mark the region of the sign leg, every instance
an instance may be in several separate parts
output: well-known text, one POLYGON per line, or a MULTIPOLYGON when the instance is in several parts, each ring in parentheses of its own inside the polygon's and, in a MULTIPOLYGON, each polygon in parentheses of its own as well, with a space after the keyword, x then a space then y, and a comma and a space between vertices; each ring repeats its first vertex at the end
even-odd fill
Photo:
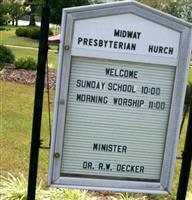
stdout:
POLYGON ((38 163, 38 159, 40 143, 40 132, 41 126, 42 110, 43 98, 44 88, 45 68, 47 59, 48 43, 49 20, 50 8, 47 6, 42 9, 41 31, 40 32, 39 50, 38 57, 37 73, 36 84, 35 94, 34 109, 33 120, 32 135, 31 142, 30 163, 29 169, 28 186, 28 194, 27 199, 30 200, 34 200, 35 198, 36 184, 37 175, 38 163))
POLYGON ((183 154, 183 158, 182 165, 181 169, 179 182, 177 194, 177 200, 185 200, 186 196, 187 188, 189 177, 190 169, 191 165, 192 153, 192 95, 191 93, 190 109, 188 125, 187 133, 186 137, 184 150, 183 154))

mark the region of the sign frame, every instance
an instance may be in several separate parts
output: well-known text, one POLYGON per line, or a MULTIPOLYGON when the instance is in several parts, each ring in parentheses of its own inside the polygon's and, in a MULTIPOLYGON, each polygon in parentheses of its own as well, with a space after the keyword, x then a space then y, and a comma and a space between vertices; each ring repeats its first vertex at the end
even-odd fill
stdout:
MULTIPOLYGON (((168 194, 171 190, 176 153, 182 116, 182 112, 185 94, 185 90, 187 78, 187 71, 189 64, 191 49, 191 41, 192 33, 191 24, 190 24, 167 14, 166 14, 134 1, 122 2, 98 5, 80 7, 64 9, 62 19, 62 27, 59 57, 59 67, 57 73, 57 79, 54 114, 53 131, 50 156, 48 185, 54 187, 77 188, 81 189, 102 190, 107 190, 125 192, 136 192, 151 193, 168 194), (167 27, 180 33, 178 58, 174 60, 167 58, 161 59, 157 58, 151 59, 150 63, 153 64, 158 63, 176 66, 176 71, 170 111, 167 132, 166 142, 164 150, 164 155, 161 173, 161 177, 159 182, 149 181, 118 180, 89 178, 71 177, 64 177, 60 175, 61 165, 61 159, 63 144, 65 125, 68 96, 68 90, 70 78, 71 59, 74 55, 71 50, 73 39, 74 24, 76 20, 123 14, 126 13, 130 13, 167 27)), ((146 58, 142 58, 142 62, 140 61, 139 57, 135 57, 131 61, 144 63, 148 63, 146 58)), ((90 54, 88 57, 98 57, 90 54)), ((105 55, 107 59, 113 59, 105 55)))

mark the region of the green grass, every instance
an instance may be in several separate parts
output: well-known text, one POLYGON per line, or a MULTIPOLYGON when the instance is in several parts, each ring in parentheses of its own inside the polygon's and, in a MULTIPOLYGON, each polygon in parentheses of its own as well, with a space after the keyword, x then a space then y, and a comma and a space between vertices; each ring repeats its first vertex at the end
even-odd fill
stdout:
MULTIPOLYGON (((23 57, 29 56, 35 58, 33 59, 37 60, 38 50, 34 49, 28 49, 20 48, 10 47, 14 54, 16 58, 17 59, 23 57)), ((58 57, 58 53, 57 52, 49 51, 48 54, 48 59, 49 67, 52 68, 56 68, 57 66, 58 57)))
MULTIPOLYGON (((181 159, 177 159, 176 162, 174 173, 174 175, 172 187, 172 194, 167 196, 167 198, 164 197, 166 196, 160 195, 157 196, 151 195, 154 199, 163 200, 175 200, 177 191, 179 178, 180 174, 181 165, 182 161, 181 159)), ((182 131, 180 136, 179 143, 177 151, 177 156, 180 157, 181 157, 184 147, 186 131, 187 131, 188 115, 187 115, 185 120, 184 123, 182 131)), ((190 174, 188 186, 188 193, 189 191, 192 195, 192 172, 191 170, 190 174)))
MULTIPOLYGON (((0 144, 0 160, 1 158, 0 171, 1 175, 6 175, 7 172, 9 172, 16 176, 20 173, 22 173, 27 177, 28 172, 30 144, 33 112, 34 92, 34 87, 18 84, 6 82, 0 82, 1 88, 1 95, 0 93, 1 101, 1 111, 0 144)), ((42 177, 41 178, 45 184, 47 177, 48 160, 49 150, 40 150, 40 154, 39 158, 40 162, 39 169, 39 173, 38 177, 42 177)), ((41 133, 41 137, 44 141, 42 146, 48 146, 49 142, 48 119, 46 96, 45 95, 44 102, 44 109, 43 116, 41 133)), ((54 92, 51 90, 51 99, 53 99, 54 92)))
MULTIPOLYGON (((39 41, 21 37, 17 37, 15 34, 16 27, 8 26, 7 25, 6 30, 2 31, 0 31, 0 44, 7 45, 18 46, 20 47, 10 47, 15 55, 16 59, 23 57, 30 56, 37 60, 38 51, 39 41), (35 48, 37 49, 31 49, 21 48, 24 47, 35 48)), ((50 44, 52 45, 49 45, 51 50, 55 50, 53 51, 49 51, 48 54, 48 59, 49 67, 54 68, 58 67, 57 66, 58 57, 58 53, 57 51, 58 45, 54 44, 50 44)))
MULTIPOLYGON (((9 26, 5 26, 6 30, 2 31, 0 31, 0 44, 8 45, 21 46, 27 47, 38 48, 39 44, 39 42, 40 41, 31 39, 27 38, 21 37, 16 36, 15 32, 17 28, 18 27, 9 26)), ((56 50, 57 50, 58 46, 57 44, 50 44, 51 49, 56 50)))
POLYGON ((192 86, 192 61, 191 63, 191 67, 189 69, 188 81, 192 86))
POLYGON ((52 52, 49 51, 48 54, 48 59, 49 67, 52 68, 57 68, 58 62, 58 53, 52 52))
POLYGON ((38 40, 26 39, 27 38, 17 37, 15 33, 16 27, 7 26, 9 27, 5 27, 8 29, 4 31, 0 31, 0 43, 6 45, 8 45, 23 46, 37 48, 38 46, 38 40))
MULTIPOLYGON (((22 172, 26 178, 27 177, 28 171, 29 159, 30 143, 31 137, 32 119, 33 113, 34 91, 34 87, 25 85, 0 81, 1 90, 0 98, 1 96, 1 105, 0 142, 0 175, 6 176, 8 171, 17 177, 22 172)), ((39 157, 39 164, 38 177, 39 181, 42 180, 45 186, 47 182, 48 164, 49 150, 45 149, 41 149, 39 157)), ((178 180, 180 171, 181 164, 181 160, 176 160, 176 166, 174 175, 172 195, 167 196, 159 195, 149 195, 150 199, 157 199, 168 200, 175 199, 178 184, 178 180)), ((43 142, 43 146, 48 146, 49 142, 48 120, 47 103, 46 93, 45 92, 44 102, 43 117, 42 122, 41 137, 44 141, 43 142)), ((188 115, 185 121, 180 140, 177 156, 181 155, 181 152, 183 149, 187 125, 188 115)), ((192 193, 192 173, 191 171, 189 182, 188 190, 192 193)), ((54 95, 54 91, 51 91, 51 101, 53 101, 54 95)), ((53 104, 51 109, 53 112, 53 104)))

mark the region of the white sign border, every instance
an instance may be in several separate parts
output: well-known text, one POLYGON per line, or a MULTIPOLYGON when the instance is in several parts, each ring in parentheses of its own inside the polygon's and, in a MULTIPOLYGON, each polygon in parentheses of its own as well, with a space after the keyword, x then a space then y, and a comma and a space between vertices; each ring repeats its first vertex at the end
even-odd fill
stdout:
POLYGON ((122 2, 120 3, 105 4, 96 6, 88 6, 76 8, 66 9, 63 11, 61 39, 59 57, 59 66, 57 74, 57 82, 55 100, 55 106, 53 128, 53 132, 52 139, 49 168, 49 177, 48 184, 53 187, 61 187, 85 189, 100 190, 124 191, 135 192, 153 193, 168 194, 171 189, 171 185, 175 161, 176 150, 182 115, 182 111, 185 93, 185 89, 187 78, 187 67, 189 64, 191 49, 191 36, 192 34, 191 25, 183 21, 171 16, 142 5, 136 2, 122 2), (68 92, 68 87, 71 62, 71 50, 65 50, 65 46, 71 47, 72 43, 72 34, 75 20, 104 16, 127 13, 129 12, 155 22, 172 29, 181 33, 178 62, 176 69, 176 73, 174 87, 173 91, 171 108, 168 126, 166 143, 161 178, 159 183, 152 182, 132 181, 127 181, 115 180, 82 178, 62 177, 60 175, 61 160, 64 132, 64 123, 66 115, 66 111, 68 92))

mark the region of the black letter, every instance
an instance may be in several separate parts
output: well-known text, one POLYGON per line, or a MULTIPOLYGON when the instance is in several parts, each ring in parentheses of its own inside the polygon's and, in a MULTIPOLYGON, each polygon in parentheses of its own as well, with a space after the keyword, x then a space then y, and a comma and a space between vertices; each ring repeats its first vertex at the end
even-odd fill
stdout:
POLYGON ((120 31, 121 30, 116 30, 115 28, 114 32, 114 36, 115 36, 119 37, 120 31))
POLYGON ((77 82, 76 87, 80 87, 81 86, 80 82, 81 84, 81 80, 77 80, 77 82))
POLYGON ((83 40, 80 36, 78 39, 78 44, 83 41, 83 40))
POLYGON ((93 150, 97 150, 98 148, 98 144, 95 144, 94 142, 93 146, 93 150))
POLYGON ((106 75, 110 75, 111 68, 110 70, 110 68, 106 68, 106 75))
POLYGON ((77 94, 76 101, 81 101, 81 94, 77 94))

